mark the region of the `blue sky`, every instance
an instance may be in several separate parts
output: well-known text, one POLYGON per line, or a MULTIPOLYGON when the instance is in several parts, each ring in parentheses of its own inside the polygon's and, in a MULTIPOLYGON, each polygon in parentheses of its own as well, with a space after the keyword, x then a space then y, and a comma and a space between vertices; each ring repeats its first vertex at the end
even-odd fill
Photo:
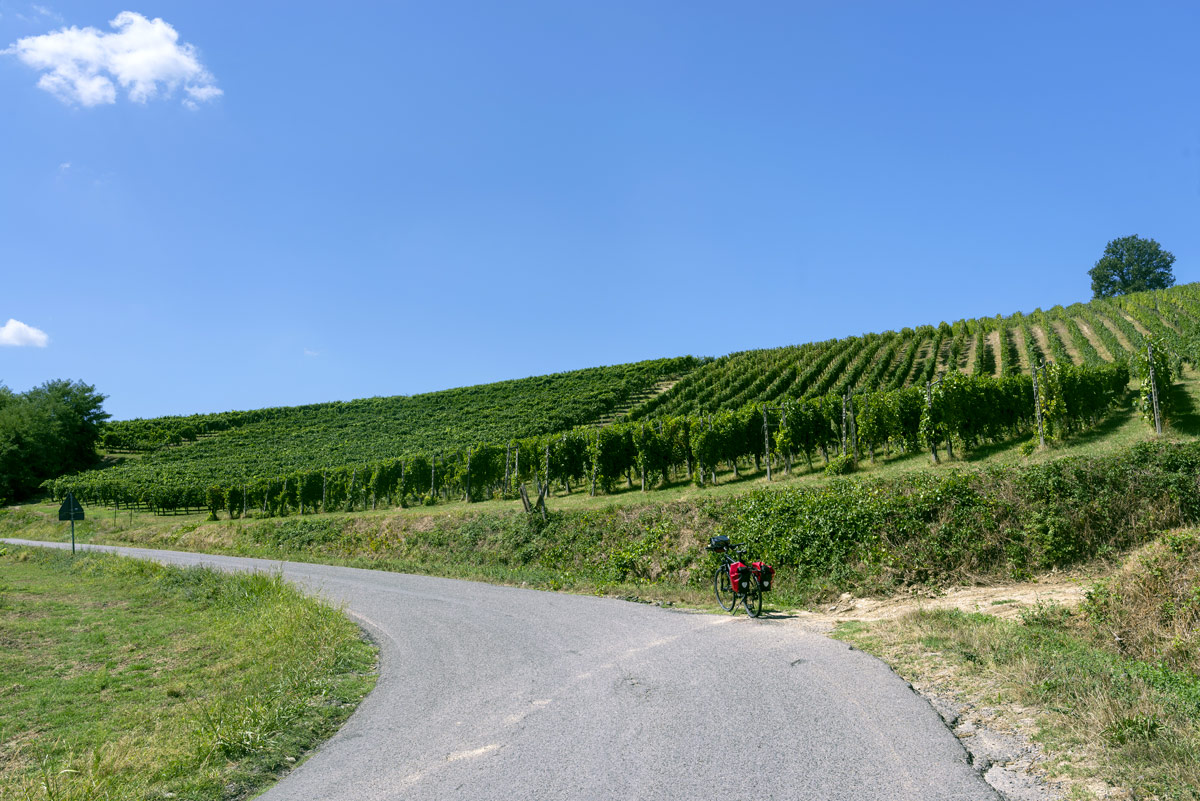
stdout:
POLYGON ((1088 271, 1110 239, 1131 234, 1154 238, 1176 255, 1177 281, 1200 280, 1199 6, 1192 3, 570 2, 315 4, 300 2, 0 2, 0 275, 0 322, 14 320, 0 349, 0 381, 18 392, 55 377, 85 380, 109 397, 105 407, 117 418, 214 411, 418 392, 660 356, 713 355, 1088 300, 1088 271))

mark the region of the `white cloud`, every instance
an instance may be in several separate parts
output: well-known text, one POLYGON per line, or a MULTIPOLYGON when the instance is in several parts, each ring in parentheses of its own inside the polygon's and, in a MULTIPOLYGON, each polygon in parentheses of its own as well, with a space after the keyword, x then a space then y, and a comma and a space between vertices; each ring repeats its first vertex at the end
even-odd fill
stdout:
POLYGON ((0 328, 0 346, 25 346, 44 347, 48 344, 49 338, 45 332, 10 318, 4 326, 0 328))
POLYGON ((307 348, 303 348, 303 353, 305 357, 314 358, 318 357, 320 355, 320 351, 307 348))
POLYGON ((215 84, 215 77, 203 67, 193 46, 179 41, 177 30, 160 18, 151 20, 135 12, 123 11, 110 22, 113 32, 107 33, 91 27, 82 28, 72 27, 42 35, 22 38, 2 52, 15 55, 28 66, 45 71, 37 85, 66 102, 89 106, 116 103, 118 84, 133 102, 144 103, 158 96, 170 96, 181 86, 186 94, 184 105, 194 108, 223 94, 215 84))

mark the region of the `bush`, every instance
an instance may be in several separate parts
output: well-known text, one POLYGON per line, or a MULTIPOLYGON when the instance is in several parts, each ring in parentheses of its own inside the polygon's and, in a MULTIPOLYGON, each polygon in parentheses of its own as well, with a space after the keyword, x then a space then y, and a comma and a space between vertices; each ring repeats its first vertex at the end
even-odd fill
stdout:
POLYGON ((826 466, 824 471, 827 476, 840 476, 847 475, 854 471, 857 466, 852 456, 847 455, 833 457, 826 466))
POLYGON ((1090 458, 1067 458, 1039 465, 941 473, 915 473, 891 480, 837 481, 827 486, 760 490, 731 500, 719 510, 719 530, 747 543, 752 551, 794 575, 802 592, 819 596, 853 587, 865 588, 971 580, 982 575, 1024 576, 1030 571, 1075 564, 1108 552, 1141 544, 1163 529, 1200 520, 1200 443, 1178 445, 1145 443, 1120 454, 1090 458))

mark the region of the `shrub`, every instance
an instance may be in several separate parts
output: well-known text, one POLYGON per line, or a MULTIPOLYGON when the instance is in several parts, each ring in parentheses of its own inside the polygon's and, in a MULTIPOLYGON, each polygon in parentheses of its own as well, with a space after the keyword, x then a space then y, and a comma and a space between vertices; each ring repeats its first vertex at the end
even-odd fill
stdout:
POLYGON ((846 455, 832 457, 824 469, 825 475, 834 476, 848 475, 855 470, 856 464, 852 456, 846 455))

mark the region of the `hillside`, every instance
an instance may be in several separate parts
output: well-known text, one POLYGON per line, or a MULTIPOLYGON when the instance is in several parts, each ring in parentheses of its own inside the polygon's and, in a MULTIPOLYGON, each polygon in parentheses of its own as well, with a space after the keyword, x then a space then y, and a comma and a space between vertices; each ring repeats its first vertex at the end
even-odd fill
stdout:
POLYGON ((790 347, 734 353, 712 361, 689 373, 668 391, 631 410, 630 418, 701 413, 739 407, 749 402, 774 403, 787 399, 920 385, 950 371, 998 376, 1030 372, 1030 365, 1049 360, 1065 364, 1092 365, 1128 358, 1133 351, 1143 349, 1147 337, 1162 338, 1178 355, 1192 355, 1196 346, 1195 333, 1200 322, 1200 284, 1191 284, 1160 292, 1141 293, 1004 317, 956 321, 790 347))
POLYGON ((1055 363, 1042 385, 1068 394, 1045 399, 1057 435, 1075 435, 1103 419, 1105 407, 1122 400, 1129 362, 1154 340, 1175 365, 1192 358, 1200 315, 1200 284, 997 318, 982 318, 775 349, 741 352, 713 360, 684 357, 484 385, 418 396, 115 423, 104 438, 111 452, 142 451, 137 458, 48 484, 56 498, 70 488, 87 503, 145 506, 162 511, 203 507, 238 514, 254 509, 267 514, 513 496, 519 482, 551 482, 565 490, 585 482, 592 495, 638 479, 644 489, 688 477, 712 481, 721 463, 738 475, 740 465, 757 470, 769 449, 771 462, 804 456, 811 470, 813 453, 846 455, 846 410, 861 417, 862 431, 850 431, 853 450, 913 453, 923 447, 967 448, 1028 435, 1035 423, 1029 366, 1055 363), (922 395, 927 381, 951 375, 934 391, 932 403, 922 395))

